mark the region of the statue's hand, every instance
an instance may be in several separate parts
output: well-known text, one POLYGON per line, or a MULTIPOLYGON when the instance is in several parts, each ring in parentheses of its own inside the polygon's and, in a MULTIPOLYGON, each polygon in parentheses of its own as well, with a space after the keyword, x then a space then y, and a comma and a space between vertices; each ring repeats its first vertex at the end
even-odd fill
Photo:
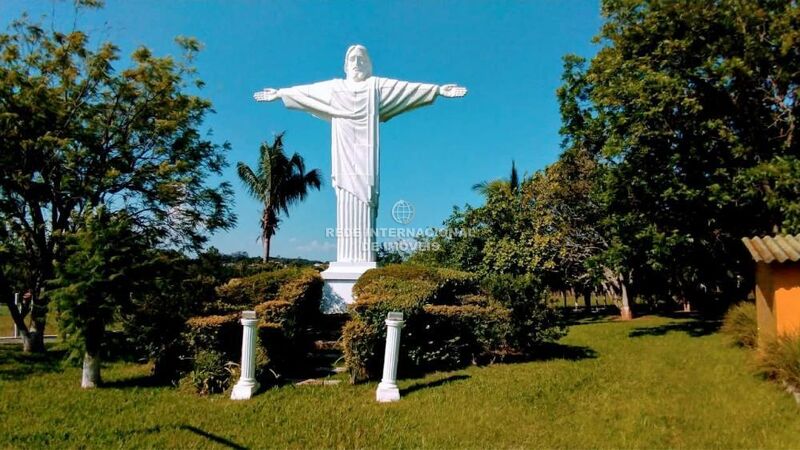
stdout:
POLYGON ((256 101, 261 102, 270 102, 278 98, 278 90, 271 88, 265 88, 264 90, 256 92, 253 96, 256 101))
POLYGON ((439 87, 439 95, 452 98, 455 97, 462 97, 466 95, 468 91, 465 87, 460 86, 453 84, 446 84, 448 85, 443 85, 439 87))

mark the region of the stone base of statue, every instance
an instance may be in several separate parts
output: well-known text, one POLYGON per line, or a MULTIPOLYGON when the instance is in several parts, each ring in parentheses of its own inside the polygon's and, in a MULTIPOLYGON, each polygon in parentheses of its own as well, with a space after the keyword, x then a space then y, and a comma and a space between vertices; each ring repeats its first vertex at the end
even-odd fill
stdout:
POLYGON ((328 314, 347 313, 347 305, 354 302, 352 290, 355 283, 362 274, 366 271, 377 267, 377 263, 373 262, 331 262, 328 269, 322 272, 321 275, 325 283, 323 289, 323 295, 321 308, 324 313, 328 314))
POLYGON ((240 380, 234 387, 231 394, 231 400, 246 400, 251 398, 256 392, 260 386, 258 382, 254 380, 240 380))
POLYGON ((396 384, 392 383, 381 382, 378 386, 376 393, 376 400, 383 403, 388 402, 400 401, 400 394, 398 386, 396 384))

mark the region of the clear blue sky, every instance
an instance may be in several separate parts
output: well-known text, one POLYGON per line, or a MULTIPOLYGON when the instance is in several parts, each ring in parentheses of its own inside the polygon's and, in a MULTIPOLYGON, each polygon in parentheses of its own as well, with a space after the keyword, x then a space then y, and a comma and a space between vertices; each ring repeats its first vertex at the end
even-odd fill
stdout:
MULTIPOLYGON (((390 207, 401 198, 413 204, 417 213, 410 227, 439 226, 455 205, 481 203, 470 187, 477 182, 507 176, 513 158, 521 172, 533 172, 554 161, 559 153, 559 115, 555 92, 560 83, 561 59, 567 52, 590 56, 597 51, 591 40, 601 25, 598 0, 478 1, 404 1, 322 2, 109 0, 103 10, 82 12, 77 19, 79 29, 89 30, 95 38, 115 42, 125 55, 143 44, 159 55, 178 52, 172 40, 177 35, 195 36, 205 45, 196 62, 200 77, 207 83, 201 94, 213 101, 216 113, 206 120, 217 142, 229 141, 232 145, 224 177, 233 183, 238 226, 212 237, 210 243, 224 252, 244 251, 259 256, 258 230, 260 205, 246 195, 233 170, 237 161, 255 164, 259 143, 284 130, 286 150, 301 152, 309 168, 321 168, 326 182, 321 192, 315 191, 284 220, 272 244, 273 255, 327 260, 335 258, 335 240, 325 237, 325 228, 335 226, 335 199, 330 183, 330 131, 327 123, 300 112, 286 110, 281 103, 256 104, 251 93, 265 87, 283 87, 345 76, 342 72, 344 52, 349 45, 360 42, 370 50, 376 75, 413 81, 462 84, 470 90, 464 99, 438 98, 434 104, 393 119, 381 127, 381 199, 378 227, 394 227, 390 207)), ((70 2, 1 0, 0 21, 4 27, 24 10, 35 18, 55 13, 57 23, 70 28, 75 19, 70 2)))

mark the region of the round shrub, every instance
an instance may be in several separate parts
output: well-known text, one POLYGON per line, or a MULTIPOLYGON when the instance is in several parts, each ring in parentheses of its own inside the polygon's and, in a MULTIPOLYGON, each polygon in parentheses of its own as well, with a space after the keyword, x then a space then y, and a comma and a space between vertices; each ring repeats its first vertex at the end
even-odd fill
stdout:
POLYGON ((544 342, 557 340, 566 334, 566 329, 562 323, 561 318, 555 309, 548 307, 546 292, 532 276, 495 275, 484 280, 484 287, 496 301, 509 310, 509 324, 510 328, 509 343, 512 348, 524 351, 531 351, 544 342))
POLYGON ((730 336, 735 345, 748 348, 755 348, 757 344, 758 336, 756 309, 755 304, 748 302, 740 302, 729 309, 724 318, 721 330, 730 336))

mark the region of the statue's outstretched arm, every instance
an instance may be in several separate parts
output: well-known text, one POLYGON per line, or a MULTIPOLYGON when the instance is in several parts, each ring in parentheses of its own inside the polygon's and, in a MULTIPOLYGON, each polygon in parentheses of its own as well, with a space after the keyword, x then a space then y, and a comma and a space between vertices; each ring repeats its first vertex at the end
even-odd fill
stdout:
POLYGON ((280 97, 279 93, 279 89, 270 88, 266 88, 262 90, 255 92, 253 96, 257 102, 270 102, 280 97))
POLYGON ((455 84, 447 84, 439 87, 438 94, 444 97, 451 97, 449 98, 458 97, 462 97, 466 95, 468 91, 465 87, 459 86, 455 84))

